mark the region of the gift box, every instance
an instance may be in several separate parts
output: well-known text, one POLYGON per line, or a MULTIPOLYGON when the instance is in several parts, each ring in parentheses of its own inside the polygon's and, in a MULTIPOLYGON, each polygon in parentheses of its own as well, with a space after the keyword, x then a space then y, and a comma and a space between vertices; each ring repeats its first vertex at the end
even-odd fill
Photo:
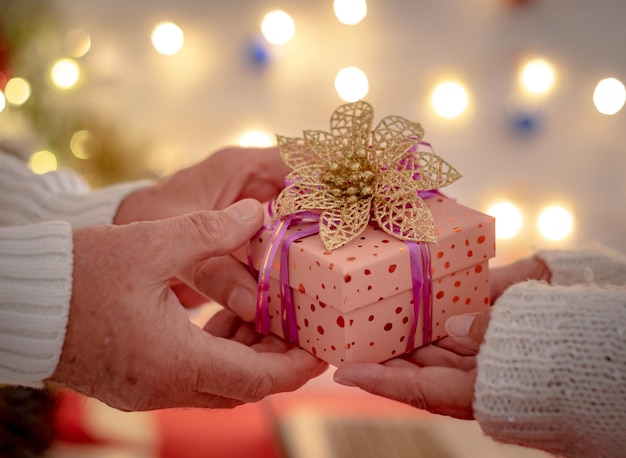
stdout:
POLYGON ((483 311, 489 307, 488 260, 495 255, 495 218, 464 206, 440 193, 438 189, 458 179, 461 175, 425 143, 422 126, 396 116, 386 116, 372 130, 373 110, 369 104, 360 101, 339 107, 331 116, 331 132, 305 131, 302 138, 278 137, 278 146, 284 161, 293 169, 286 179, 286 187, 268 207, 266 225, 248 245, 248 264, 258 275, 257 330, 262 333, 274 333, 296 344, 337 367, 350 362, 382 362, 445 336, 444 323, 450 315, 483 311))
MULTIPOLYGON (((318 357, 338 367, 348 362, 382 362, 445 336, 444 323, 450 315, 483 311, 489 307, 489 275, 488 260, 495 255, 495 222, 493 217, 471 209, 443 196, 424 199, 434 218, 439 242, 416 245, 429 262, 411 268, 410 243, 390 236, 375 225, 369 224, 361 235, 340 248, 330 251, 325 248, 318 235, 310 235, 294 240, 288 248, 288 290, 281 286, 281 256, 276 256, 267 271, 270 277, 266 311, 270 332, 289 339, 289 320, 294 319, 297 344, 318 357), (417 308, 415 302, 414 275, 427 279, 429 290, 417 308), (291 295, 292 310, 285 310, 284 294, 291 295), (427 267, 429 263, 429 272, 414 272, 427 267)), ((268 218, 268 227, 250 242, 249 255, 253 266, 258 272, 262 267, 268 244, 272 239, 274 229, 268 218)), ((283 242, 319 223, 301 222, 290 225, 276 251, 281 252, 283 242)))

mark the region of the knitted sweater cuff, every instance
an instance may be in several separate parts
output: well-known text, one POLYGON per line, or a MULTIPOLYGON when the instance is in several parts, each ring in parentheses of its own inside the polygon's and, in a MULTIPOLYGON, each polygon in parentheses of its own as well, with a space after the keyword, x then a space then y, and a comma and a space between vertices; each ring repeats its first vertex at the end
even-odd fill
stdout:
POLYGON ((603 285, 626 285, 626 257, 620 253, 611 250, 601 244, 592 244, 573 250, 541 250, 536 255, 545 262, 551 272, 551 284, 556 285, 594 284, 603 285))
POLYGON ((72 288, 73 247, 71 226, 65 222, 55 221, 28 226, 0 228, 0 290, 3 294, 0 310, 0 380, 7 383, 37 387, 43 386, 41 382, 53 374, 61 354, 68 319, 72 288))
POLYGON ((623 350, 626 346, 626 288, 587 286, 555 287, 541 282, 531 281, 511 286, 493 306, 489 327, 477 358, 477 376, 474 406, 475 416, 485 433, 498 441, 523 445, 570 457, 617 456, 626 448, 626 436, 618 433, 626 422, 626 355, 623 350))

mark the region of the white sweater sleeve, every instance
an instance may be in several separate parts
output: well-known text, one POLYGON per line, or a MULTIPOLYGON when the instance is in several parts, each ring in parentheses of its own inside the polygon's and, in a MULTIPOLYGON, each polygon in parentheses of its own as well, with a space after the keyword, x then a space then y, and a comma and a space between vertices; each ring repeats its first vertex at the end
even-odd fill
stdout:
POLYGON ((22 225, 54 220, 68 221, 74 227, 82 227, 92 225, 111 223, 123 198, 139 188, 147 186, 150 182, 146 180, 113 185, 92 191, 81 177, 71 172, 60 170, 37 176, 20 160, 4 153, 0 152, 0 226, 9 226, 22 225))
POLYGON ((498 441, 518 444, 569 457, 621 457, 626 447, 626 302, 626 287, 621 283, 625 265, 619 256, 603 256, 583 252, 539 252, 553 273, 553 285, 535 281, 524 282, 510 287, 493 306, 491 321, 479 354, 474 407, 475 415, 484 432, 498 441), (573 284, 573 279, 601 279, 603 284, 573 284))
POLYGON ((62 171, 39 175, 32 173, 22 161, 0 152, 0 382, 38 387, 42 385, 42 381, 51 376, 60 358, 67 324, 72 288, 72 270, 73 262, 72 227, 111 223, 123 197, 149 182, 138 182, 108 187, 92 192, 83 180, 71 173, 62 171))

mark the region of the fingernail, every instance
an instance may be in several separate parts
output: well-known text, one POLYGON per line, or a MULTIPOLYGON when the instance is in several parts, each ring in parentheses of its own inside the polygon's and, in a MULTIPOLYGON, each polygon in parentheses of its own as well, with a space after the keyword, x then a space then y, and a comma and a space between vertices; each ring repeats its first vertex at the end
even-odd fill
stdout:
POLYGON ((449 336, 458 337, 465 337, 469 335, 469 331, 474 320, 477 314, 464 314, 450 317, 445 323, 444 327, 449 336))
POLYGON ((237 202, 225 209, 225 212, 232 216, 234 218, 240 221, 247 221, 253 219, 257 213, 259 204, 258 202, 252 199, 245 199, 237 202))
POLYGON ((335 374, 333 377, 333 381, 336 383, 349 387, 357 387, 357 385, 353 382, 345 379, 335 374))

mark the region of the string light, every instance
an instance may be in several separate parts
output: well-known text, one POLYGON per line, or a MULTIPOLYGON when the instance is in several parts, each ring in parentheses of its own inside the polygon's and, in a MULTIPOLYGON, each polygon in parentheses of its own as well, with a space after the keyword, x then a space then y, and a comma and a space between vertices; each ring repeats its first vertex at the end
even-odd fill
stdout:
POLYGON ((269 42, 276 45, 283 45, 290 41, 295 36, 295 24, 290 15, 283 11, 279 10, 275 10, 267 13, 263 18, 261 24, 261 28, 263 35, 266 39, 269 42))
POLYGON ((495 218, 496 222, 496 237, 500 239, 510 239, 517 235, 521 229, 523 220, 521 211, 513 203, 504 201, 493 205, 488 209, 487 213, 495 218))
POLYGON ((31 88, 29 82, 22 78, 16 77, 10 79, 7 83, 5 87, 4 95, 8 103, 17 106, 24 104, 30 97, 31 93, 31 88))
POLYGON ((268 147, 273 145, 274 143, 271 137, 267 133, 257 130, 253 130, 245 133, 241 136, 239 141, 239 145, 243 147, 268 147))
POLYGON ((80 76, 80 70, 78 65, 73 59, 65 58, 59 60, 53 65, 50 76, 52 81, 55 86, 61 89, 68 89, 74 86, 77 82, 80 76))
POLYGON ((613 115, 620 111, 626 102, 626 90, 624 84, 614 78, 607 78, 600 81, 595 88, 593 96, 593 101, 596 108, 600 113, 607 115, 613 115))
POLYGON ((29 168, 36 174, 42 174, 56 170, 58 166, 57 160, 55 155, 51 152, 47 150, 43 150, 36 152, 30 156, 28 163, 29 168))
POLYGON ((461 115, 466 109, 468 102, 468 97, 467 92, 461 84, 450 81, 438 85, 433 92, 431 100, 434 110, 441 116, 447 118, 455 118, 461 115))
POLYGON ((520 74, 520 78, 523 85, 529 92, 536 94, 544 94, 550 91, 554 83, 554 71, 552 66, 546 59, 537 58, 529 61, 523 66, 520 74))
POLYGON ((555 241, 561 240, 567 237, 571 232, 573 228, 573 218, 570 212, 561 206, 555 205, 545 208, 541 213, 538 220, 538 228, 543 237, 548 240, 555 241))
POLYGON ((76 58, 83 57, 91 49, 91 37, 86 31, 79 29, 75 29, 68 31, 64 38, 64 48, 66 53, 70 56, 76 58))
POLYGON ((88 159, 99 152, 101 148, 101 143, 97 137, 87 130, 79 130, 73 134, 70 140, 70 149, 75 157, 85 160, 88 159))
POLYGON ((181 28, 177 25, 171 22, 165 21, 167 22, 161 22, 154 26, 151 36, 151 40, 154 47, 160 54, 167 55, 173 55, 179 52, 182 48, 184 44, 184 34, 181 28))
POLYGON ((333 5, 335 14, 337 18, 342 24, 351 25, 357 24, 367 15, 367 5, 365 0, 335 0, 333 5))
POLYGON ((354 102, 364 98, 367 94, 369 90, 369 85, 367 75, 357 67, 351 66, 342 69, 337 73, 334 84, 338 94, 343 101, 350 102, 354 102))

